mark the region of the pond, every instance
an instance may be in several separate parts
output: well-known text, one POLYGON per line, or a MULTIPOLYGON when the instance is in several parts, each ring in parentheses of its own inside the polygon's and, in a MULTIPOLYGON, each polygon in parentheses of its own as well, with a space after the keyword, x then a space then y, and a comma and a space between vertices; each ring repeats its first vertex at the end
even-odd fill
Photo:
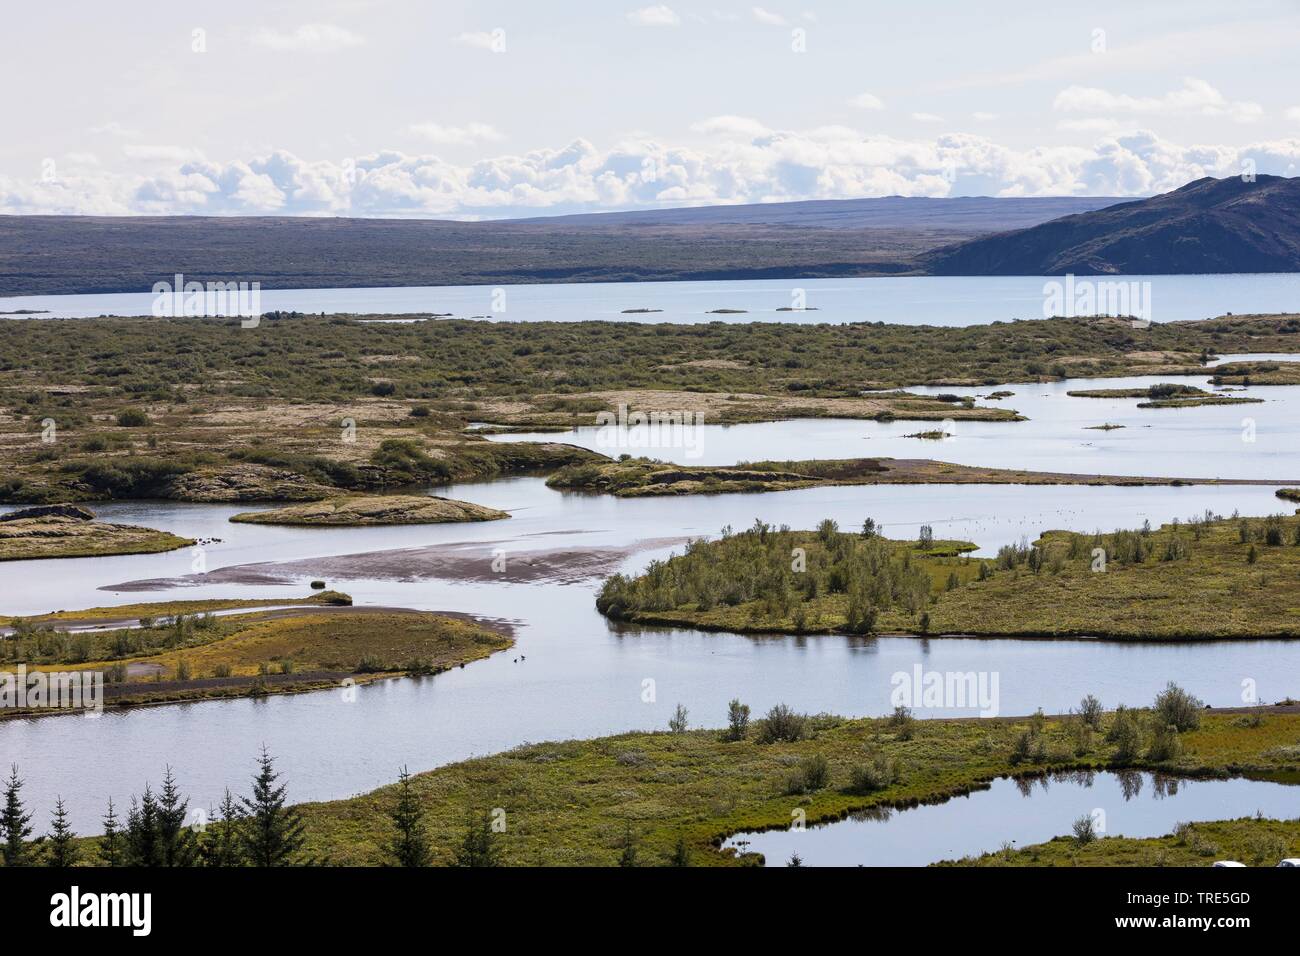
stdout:
POLYGON ((744 461, 858 458, 866 457, 929 458, 966 465, 1074 473, 1193 478, 1269 479, 1281 483, 1300 482, 1300 386, 1256 386, 1230 395, 1262 399, 1261 403, 1164 409, 1139 409, 1140 398, 1108 399, 1069 396, 1075 390, 1145 388, 1160 382, 1174 381, 1209 388, 1206 378, 1157 376, 1069 380, 1047 383, 997 385, 979 388, 913 387, 909 391, 920 394, 986 395, 999 389, 1014 392, 1010 397, 978 403, 1016 409, 1028 422, 934 422, 833 419, 821 418, 734 425, 703 425, 687 430, 680 441, 659 441, 684 431, 643 426, 576 429, 568 432, 491 435, 494 441, 557 441, 580 445, 608 455, 643 455, 683 465, 726 465, 744 461), (952 436, 940 441, 907 436, 938 429, 952 436), (1095 427, 1110 424, 1123 427, 1104 431, 1095 427))
POLYGON ((1074 821, 1088 815, 1101 836, 1152 837, 1169 834, 1179 823, 1231 819, 1260 813, 1267 818, 1292 819, 1300 815, 1300 787, 1249 779, 1191 780, 1137 771, 1056 773, 1036 778, 994 780, 988 788, 936 804, 896 810, 885 808, 866 811, 823 826, 737 834, 723 845, 763 854, 766 866, 784 866, 795 853, 806 866, 919 866, 1000 850, 1004 845, 1019 848, 1071 834, 1074 821))

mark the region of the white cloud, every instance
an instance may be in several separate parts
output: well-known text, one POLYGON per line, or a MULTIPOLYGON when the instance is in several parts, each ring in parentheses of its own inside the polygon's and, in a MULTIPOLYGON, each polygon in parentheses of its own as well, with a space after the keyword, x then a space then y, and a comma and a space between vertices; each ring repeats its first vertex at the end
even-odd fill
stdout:
POLYGON ((926 123, 934 123, 943 122, 943 117, 932 113, 924 112, 912 112, 911 117, 914 121, 926 123))
POLYGON ((732 115, 722 115, 709 118, 692 124, 690 128, 694 132, 712 135, 737 136, 751 139, 767 135, 771 132, 764 124, 754 118, 732 115))
POLYGON ((137 144, 123 145, 123 153, 129 158, 146 163, 163 163, 176 164, 191 161, 202 157, 201 152, 193 147, 173 145, 137 144))
POLYGON ((304 24, 289 32, 264 29, 253 35, 252 42, 256 45, 279 51, 330 53, 364 44, 364 39, 351 31, 333 24, 304 24))
POLYGON ((1182 87, 1159 96, 1138 97, 1127 94, 1117 94, 1099 88, 1074 85, 1062 90, 1053 101, 1053 109, 1064 112, 1119 113, 1146 115, 1227 117, 1239 122, 1251 122, 1263 116, 1263 109, 1259 104, 1247 101, 1230 101, 1218 90, 1203 80, 1189 77, 1184 79, 1182 87))
POLYGON ((979 122, 989 122, 998 119, 998 114, 984 111, 977 111, 972 114, 972 118, 979 122))
POLYGON ((63 167, 54 181, 0 177, 0 212, 14 214, 59 213, 89 214, 331 215, 478 218, 687 205, 898 195, 1143 195, 1170 190, 1200 177, 1236 175, 1245 159, 1253 159, 1260 174, 1300 175, 1300 137, 1235 146, 1178 144, 1142 130, 1100 137, 1094 145, 1015 149, 974 134, 949 134, 905 140, 833 126, 801 131, 772 129, 744 117, 715 117, 700 126, 738 132, 697 147, 673 146, 640 136, 602 148, 579 138, 565 146, 490 157, 469 164, 387 150, 341 162, 305 160, 281 149, 247 159, 216 161, 202 157, 168 161, 165 150, 150 153, 159 163, 126 176, 101 167, 63 167))
POLYGON ((409 131, 434 143, 456 145, 469 145, 474 143, 500 141, 504 138, 500 132, 489 124, 474 122, 461 126, 447 126, 431 122, 411 124, 409 131))
POLYGON ((680 16, 671 8, 666 5, 661 4, 649 6, 632 11, 627 14, 627 19, 632 23, 639 26, 678 26, 681 22, 680 16))
POLYGON ((120 137, 136 135, 136 131, 131 129, 116 121, 110 121, 103 124, 97 125, 89 128, 88 132, 94 135, 106 135, 120 137))
POLYGON ((497 37, 492 31, 477 31, 475 32, 463 32, 453 39, 456 43, 474 48, 482 49, 491 51, 495 49, 497 37))
POLYGON ((871 110, 880 110, 884 109, 884 103, 876 96, 868 92, 864 92, 852 97, 849 101, 850 105, 860 109, 871 110))
POLYGON ((787 20, 781 15, 777 13, 771 12, 759 6, 755 6, 750 9, 753 16, 756 21, 762 24, 776 26, 783 26, 787 25, 787 20))
POLYGON ((1286 109, 1285 114, 1286 118, 1294 122, 1300 122, 1300 107, 1294 107, 1286 109))
POLYGON ((1057 123, 1057 128, 1063 131, 1072 132, 1095 133, 1110 133, 1121 129, 1124 125, 1119 120, 1108 117, 1091 117, 1077 119, 1063 120, 1057 123))

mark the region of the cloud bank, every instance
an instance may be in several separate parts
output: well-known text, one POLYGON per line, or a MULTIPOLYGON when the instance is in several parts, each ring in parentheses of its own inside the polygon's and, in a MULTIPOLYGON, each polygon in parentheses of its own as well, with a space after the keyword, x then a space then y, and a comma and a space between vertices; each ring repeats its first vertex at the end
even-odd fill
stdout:
MULTIPOLYGON (((0 175, 0 212, 11 214, 89 214, 325 215, 395 217, 491 218, 690 205, 887 196, 938 196, 1147 195, 1173 189, 1200 177, 1236 175, 1250 159, 1259 173, 1300 175, 1300 137, 1241 145, 1179 145, 1142 130, 1102 136, 1093 145, 1014 149, 975 134, 957 133, 919 140, 867 135, 839 126, 795 132, 769 129, 751 118, 728 116, 705 120, 693 126, 705 145, 673 146, 649 140, 630 140, 602 149, 581 138, 561 147, 486 158, 466 166, 431 155, 387 150, 339 160, 308 160, 281 149, 251 158, 217 161, 174 147, 126 145, 127 154, 150 157, 149 172, 117 174, 85 155, 58 157, 30 181, 0 175)), ((434 143, 492 139, 491 127, 431 127, 421 131, 434 143)))

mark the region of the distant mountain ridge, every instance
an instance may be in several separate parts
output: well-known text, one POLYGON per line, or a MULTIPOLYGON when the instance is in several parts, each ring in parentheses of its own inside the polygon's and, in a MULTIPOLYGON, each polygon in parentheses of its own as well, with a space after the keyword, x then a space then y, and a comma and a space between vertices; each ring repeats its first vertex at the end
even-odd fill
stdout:
POLYGON ((1300 180, 1261 175, 1254 181, 1202 179, 1160 196, 1128 202, 1102 197, 990 198, 886 198, 702 207, 481 222, 303 217, 108 217, 0 216, 0 296, 148 291, 154 283, 182 272, 191 281, 258 281, 264 289, 757 279, 922 275, 1058 275, 1300 272, 1300 180))
POLYGON ((1239 177, 1222 179, 1202 178, 1169 193, 1067 216, 1027 228, 976 238, 924 254, 918 259, 925 272, 938 275, 1021 275, 1188 274, 1300 272, 1300 179, 1260 175, 1250 183, 1239 177))
POLYGON ((915 274, 918 254, 988 233, 1027 226, 1113 202, 1106 198, 886 198, 687 208, 481 222, 307 217, 116 217, 0 216, 0 296, 145 291, 178 272, 195 281, 257 281, 266 289, 538 283, 807 278, 915 274))
POLYGON ((649 226, 654 225, 730 225, 755 224, 844 229, 909 229, 948 230, 981 233, 1023 228, 1068 215, 1100 209, 1126 200, 1121 197, 890 197, 700 206, 655 210, 591 213, 512 220, 521 225, 649 226))

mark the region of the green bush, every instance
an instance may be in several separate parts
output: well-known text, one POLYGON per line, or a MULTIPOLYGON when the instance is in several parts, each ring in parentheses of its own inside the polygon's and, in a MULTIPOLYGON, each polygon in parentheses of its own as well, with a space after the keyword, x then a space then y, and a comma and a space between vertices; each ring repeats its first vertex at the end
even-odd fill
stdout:
POLYGON ((1157 695, 1153 707, 1155 715, 1163 725, 1172 725, 1179 733, 1197 729, 1200 725, 1204 703, 1170 681, 1164 690, 1157 695))
POLYGON ((1154 762, 1163 762, 1176 759, 1182 752, 1181 740, 1177 728, 1171 724, 1163 724, 1157 716, 1153 721, 1152 735, 1147 754, 1147 759, 1154 762))
POLYGON ((796 795, 810 793, 823 789, 829 784, 830 770, 828 759, 823 754, 813 754, 803 759, 787 781, 785 792, 789 795, 796 795))
POLYGON ((910 708, 898 705, 888 719, 888 725, 898 740, 907 741, 912 739, 915 733, 916 723, 910 708))
POLYGON ((143 410, 132 408, 128 408, 118 413, 116 417, 116 422, 119 427, 143 427, 148 425, 152 422, 149 417, 143 410))
POLYGON ((1141 748, 1141 732, 1137 719, 1130 710, 1121 705, 1116 710, 1106 737, 1107 741, 1115 745, 1114 759, 1117 764, 1128 764, 1137 759, 1141 748))
POLYGON ((1103 711, 1100 701, 1093 695, 1089 694, 1081 700, 1078 713, 1084 724, 1095 730, 1100 730, 1103 711))
POLYGON ((728 728, 724 739, 732 741, 742 740, 747 736, 750 719, 750 707, 744 704, 738 699, 732 699, 728 705, 728 728))
POLYGON ((884 789, 898 782, 901 776, 894 761, 883 755, 877 755, 866 762, 851 769, 850 774, 850 788, 853 793, 866 795, 884 789))
POLYGON ((768 712, 760 727, 758 738, 758 743, 767 744, 779 742, 793 742, 801 740, 808 736, 809 728, 809 721, 806 715, 797 713, 787 705, 781 703, 773 706, 768 712))

